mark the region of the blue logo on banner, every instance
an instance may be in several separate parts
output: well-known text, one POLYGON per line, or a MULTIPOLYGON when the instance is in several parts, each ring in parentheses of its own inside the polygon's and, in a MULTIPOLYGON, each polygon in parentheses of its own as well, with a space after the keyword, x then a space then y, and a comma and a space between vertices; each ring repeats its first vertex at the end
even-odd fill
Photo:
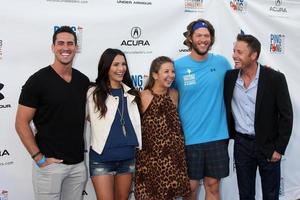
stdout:
MULTIPOLYGON (((75 27, 77 26, 70 26, 75 33, 76 33, 77 39, 77 44, 78 48, 77 49, 77 53, 80 53, 82 50, 82 40, 83 28, 81 26, 75 27)), ((54 32, 59 28, 62 26, 54 26, 54 32)))
POLYGON ((270 37, 270 52, 273 53, 283 53, 284 51, 284 41, 285 35, 283 34, 271 34, 270 37))
POLYGON ((140 75, 131 75, 131 77, 134 87, 139 90, 143 90, 144 89, 144 85, 146 80, 148 77, 147 75, 143 75, 139 74, 140 75))
MULTIPOLYGON (((70 26, 75 33, 77 32, 77 28, 74 26, 70 26)), ((58 30, 56 29, 58 29, 62 26, 54 26, 54 32, 58 30)))

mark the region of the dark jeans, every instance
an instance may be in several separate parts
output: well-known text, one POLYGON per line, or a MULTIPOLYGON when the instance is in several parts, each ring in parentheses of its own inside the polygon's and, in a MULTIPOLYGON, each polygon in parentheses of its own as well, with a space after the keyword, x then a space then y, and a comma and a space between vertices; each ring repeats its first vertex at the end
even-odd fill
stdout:
POLYGON ((256 143, 255 139, 247 138, 238 134, 235 139, 234 148, 234 154, 237 176, 239 192, 240 200, 255 200, 255 184, 257 167, 258 167, 261 179, 262 191, 263 196, 263 200, 279 200, 280 176, 280 161, 276 162, 269 162, 260 150, 256 143))

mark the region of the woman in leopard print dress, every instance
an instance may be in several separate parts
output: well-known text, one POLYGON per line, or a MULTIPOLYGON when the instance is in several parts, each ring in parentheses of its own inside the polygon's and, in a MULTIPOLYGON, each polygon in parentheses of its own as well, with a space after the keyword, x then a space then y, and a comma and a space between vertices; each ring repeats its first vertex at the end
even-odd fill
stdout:
POLYGON ((143 92, 141 92, 142 108, 142 133, 143 149, 137 152, 135 183, 135 196, 136 200, 170 200, 185 196, 190 193, 190 188, 184 152, 184 141, 180 122, 177 111, 178 94, 176 90, 169 88, 175 77, 173 62, 169 57, 158 57, 151 64, 149 80, 143 92))

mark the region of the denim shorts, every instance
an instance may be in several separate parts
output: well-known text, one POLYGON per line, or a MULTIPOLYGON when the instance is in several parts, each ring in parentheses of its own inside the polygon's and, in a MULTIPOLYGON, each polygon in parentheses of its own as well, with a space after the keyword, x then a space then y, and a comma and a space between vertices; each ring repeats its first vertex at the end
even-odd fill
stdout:
POLYGON ((114 175, 130 173, 134 173, 135 171, 135 159, 127 159, 129 160, 113 161, 99 162, 92 160, 89 161, 89 166, 90 176, 110 175, 114 175))
POLYGON ((191 180, 200 180, 206 177, 211 177, 216 179, 220 179, 225 177, 229 175, 229 166, 228 143, 228 139, 204 143, 191 145, 187 145, 185 148, 188 171, 188 175, 191 180))

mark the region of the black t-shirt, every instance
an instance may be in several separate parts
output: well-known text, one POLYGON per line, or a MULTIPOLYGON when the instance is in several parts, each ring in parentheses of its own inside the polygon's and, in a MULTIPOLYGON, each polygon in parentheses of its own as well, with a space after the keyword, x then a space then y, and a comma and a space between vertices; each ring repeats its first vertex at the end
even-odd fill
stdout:
POLYGON ((37 131, 35 138, 40 151, 47 157, 52 157, 64 160, 63 164, 75 164, 84 160, 84 141, 83 137, 84 129, 85 113, 86 93, 90 83, 87 77, 76 69, 72 69, 72 80, 68 83, 57 74, 51 66, 48 66, 38 71, 30 77, 22 88, 19 100, 19 104, 37 109, 33 119, 33 121, 37 131))

